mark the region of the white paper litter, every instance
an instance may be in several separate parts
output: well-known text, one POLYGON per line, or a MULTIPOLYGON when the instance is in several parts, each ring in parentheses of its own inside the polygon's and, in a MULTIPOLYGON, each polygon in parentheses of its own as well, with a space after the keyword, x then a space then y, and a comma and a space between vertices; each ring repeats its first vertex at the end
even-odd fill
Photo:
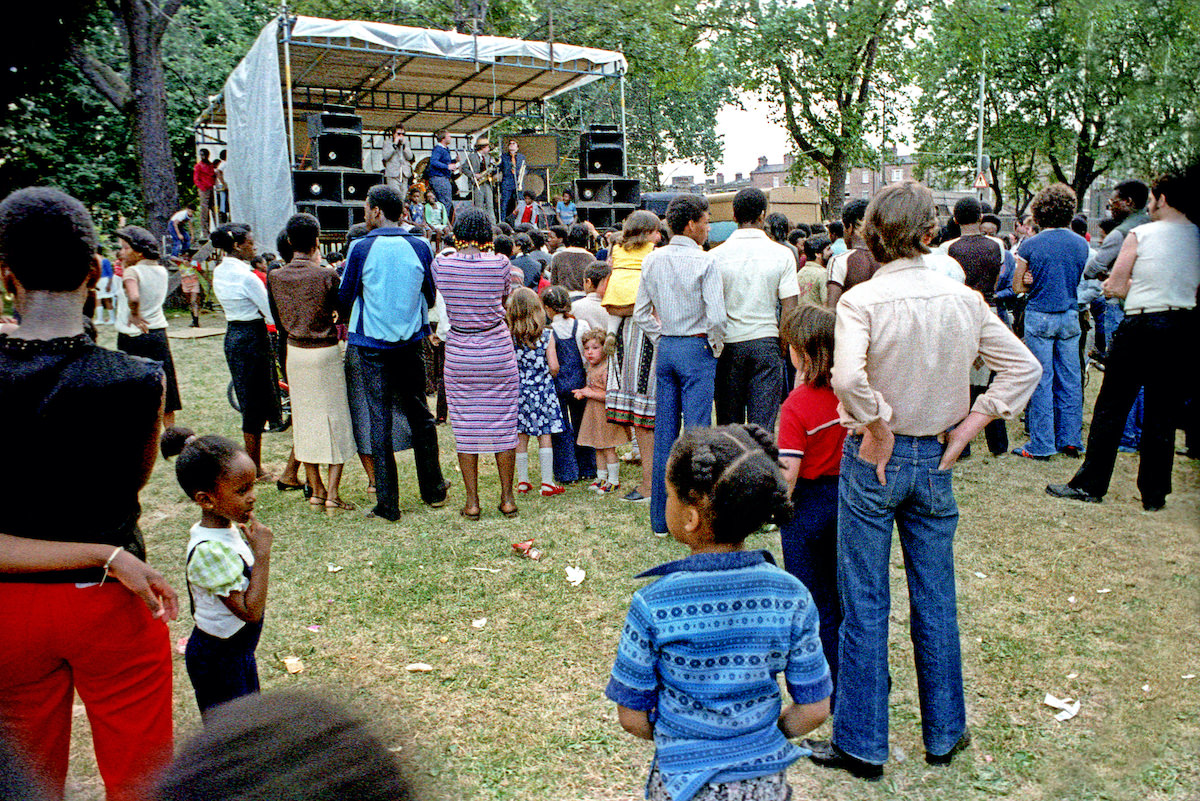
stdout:
POLYGON ((479 619, 473 620, 471 624, 475 629, 481 629, 485 627, 488 621, 488 617, 484 617, 479 619))
POLYGON ((1143 685, 1141 689, 1145 692, 1149 692, 1150 690, 1150 686, 1148 683, 1143 685))
POLYGON ((1096 590, 1097 594, 1103 594, 1111 592, 1111 588, 1102 588, 1096 590))
POLYGON ((501 571, 499 569, 482 567, 475 567, 474 566, 466 568, 473 571, 484 572, 497 573, 501 571))
POLYGON ((1074 672, 1067 674, 1066 678, 1070 679, 1074 679, 1078 677, 1078 674, 1074 672))
POLYGON ((413 663, 406 666, 406 670, 409 672, 430 672, 434 669, 432 666, 426 663, 413 663))
POLYGON ((974 574, 977 578, 982 579, 986 579, 987 575, 981 572, 975 570, 974 574))
POLYGON ((584 580, 586 576, 586 572, 584 569, 568 566, 565 568, 566 580, 574 586, 579 586, 584 580))
POLYGON ((342 566, 331 564, 327 564, 327 572, 332 573, 336 573, 341 571, 344 569, 342 566))
POLYGON ((1068 600, 1068 602, 1072 604, 1076 603, 1076 597, 1074 596, 1070 596, 1067 600, 1068 600))
POLYGON ((304 665, 301 659, 295 656, 286 656, 281 660, 289 674, 296 674, 302 672, 304 669, 304 665))
POLYGON ((1061 710, 1055 717, 1056 720, 1062 722, 1070 719, 1076 716, 1079 712, 1081 703, 1078 701, 1073 701, 1069 697, 1061 699, 1047 693, 1044 700, 1044 704, 1053 708, 1061 710))
POLYGON ((1196 678, 1195 677, 1197 676, 1194 674, 1185 674, 1180 677, 1185 680, 1196 678))

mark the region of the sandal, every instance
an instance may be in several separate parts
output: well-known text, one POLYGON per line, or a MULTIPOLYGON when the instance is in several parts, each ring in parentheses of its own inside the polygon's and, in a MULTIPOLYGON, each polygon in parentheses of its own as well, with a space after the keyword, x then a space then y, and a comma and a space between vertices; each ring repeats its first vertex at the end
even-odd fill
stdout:
POLYGON ((481 510, 476 509, 473 513, 466 508, 464 508, 460 511, 460 515, 465 518, 472 521, 478 521, 481 517, 481 510))
POLYGON ((526 481, 521 481, 517 486, 517 492, 524 493, 528 493, 532 491, 533 487, 531 483, 526 481))
POLYGON ((497 510, 506 518, 516 518, 519 514, 519 509, 515 506, 506 510, 502 504, 497 507, 497 510))
POLYGON ((307 484, 301 483, 293 484, 284 482, 277 479, 276 484, 277 491, 282 492, 297 490, 302 490, 307 484))
POLYGON ((356 509, 356 506, 339 498, 334 499, 328 499, 324 502, 326 508, 352 511, 356 509))
POLYGON ((325 506, 327 502, 327 498, 319 496, 316 496, 315 494, 310 497, 308 501, 310 505, 315 506, 325 506))

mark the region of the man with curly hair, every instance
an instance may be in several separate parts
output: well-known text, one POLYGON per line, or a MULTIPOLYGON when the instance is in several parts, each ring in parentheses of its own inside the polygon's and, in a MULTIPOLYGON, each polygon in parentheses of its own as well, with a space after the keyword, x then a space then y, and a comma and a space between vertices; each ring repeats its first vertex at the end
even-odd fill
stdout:
POLYGON ((1072 188, 1057 182, 1039 192, 1032 204, 1032 215, 1041 232, 1022 242, 1018 251, 1013 280, 1013 291, 1027 293, 1023 340, 1042 365, 1042 376, 1027 408, 1027 423, 1030 439, 1026 445, 1014 449, 1013 453, 1026 458, 1047 460, 1057 452, 1077 459, 1082 452, 1082 418, 1083 398, 1078 344, 1081 331, 1077 309, 1076 289, 1089 256, 1087 241, 1068 228, 1075 214, 1076 196, 1072 188))

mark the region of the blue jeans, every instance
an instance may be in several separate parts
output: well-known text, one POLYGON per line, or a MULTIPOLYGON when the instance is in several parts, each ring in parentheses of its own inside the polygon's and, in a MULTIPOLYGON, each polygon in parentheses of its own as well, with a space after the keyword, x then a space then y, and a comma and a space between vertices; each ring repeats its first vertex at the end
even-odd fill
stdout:
POLYGON ((893 524, 898 528, 910 598, 910 632, 913 643, 924 744, 928 754, 947 754, 966 729, 952 543, 959 518, 949 471, 937 470, 944 447, 935 437, 896 436, 893 454, 886 468, 887 486, 879 484, 875 466, 859 458, 860 436, 848 436, 844 446, 838 504, 837 574, 843 617, 839 640, 839 662, 832 741, 849 755, 874 764, 883 764, 888 758, 888 624, 890 609, 889 571, 893 524))
POLYGON ((1132 451, 1138 451, 1140 447, 1144 409, 1144 388, 1139 390, 1138 394, 1126 420, 1121 437, 1120 447, 1132 451))
POLYGON ((453 193, 451 179, 448 177, 435 175, 430 177, 430 186, 447 211, 447 215, 452 218, 453 216, 453 193))
POLYGON ((654 446, 650 519, 652 530, 659 533, 666 532, 665 507, 666 503, 665 472, 670 450, 680 432, 681 420, 684 428, 711 426, 717 360, 705 337, 671 337, 665 336, 660 338, 656 348, 656 407, 654 429, 654 446))
POLYGON ((799 478, 792 495, 795 512, 791 520, 781 527, 781 541, 784 569, 803 583, 810 593, 818 609, 820 620, 819 632, 823 651, 836 687, 839 631, 842 619, 837 582, 837 522, 839 477, 835 475, 809 479, 799 478))
POLYGON ((1107 353, 1108 348, 1111 347, 1112 339, 1118 326, 1124 318, 1124 311, 1120 301, 1116 299, 1110 299, 1106 301, 1106 307, 1104 313, 1103 331, 1104 339, 1104 352, 1107 353))
POLYGON ((1041 379, 1029 402, 1026 416, 1030 439, 1025 449, 1034 456, 1049 456, 1067 447, 1082 448, 1082 417, 1083 395, 1078 343, 1081 332, 1078 313, 1074 310, 1057 313, 1047 313, 1026 309, 1024 341, 1043 367, 1041 379))

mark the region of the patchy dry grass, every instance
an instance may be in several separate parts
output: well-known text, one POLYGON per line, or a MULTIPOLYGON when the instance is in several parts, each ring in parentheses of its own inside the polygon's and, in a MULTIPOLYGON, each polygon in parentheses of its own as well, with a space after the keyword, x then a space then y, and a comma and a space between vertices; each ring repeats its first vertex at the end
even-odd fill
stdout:
MULTIPOLYGON (((258 653, 264 687, 325 687, 369 714, 395 743, 410 743, 433 799, 639 799, 652 747, 622 733, 602 692, 637 571, 681 555, 678 545, 649 535, 647 509, 571 488, 564 497, 523 499, 521 518, 505 521, 486 502, 483 522, 470 523, 457 516, 458 485, 447 509, 429 510, 417 498, 411 455, 401 458, 404 517, 396 526, 368 522, 353 514, 311 510, 297 493, 262 492, 259 514, 277 533, 269 615, 258 653), (533 536, 548 556, 540 563, 514 558, 509 544, 533 536), (286 675, 277 657, 300 655, 307 669, 297 676, 286 675), (588 579, 576 589, 563 580, 566 565, 585 567, 588 579), (412 661, 433 664, 432 673, 407 673, 412 661)), ((1200 784, 1200 680, 1180 678, 1200 671, 1200 473, 1196 463, 1178 459, 1169 506, 1155 515, 1141 512, 1134 480, 1135 457, 1121 456, 1111 494, 1101 506, 1055 501, 1041 491, 1046 482, 1067 479, 1077 463, 1057 459, 1048 463, 977 455, 957 468, 956 490, 962 511, 957 559, 968 714, 976 745, 948 769, 934 769, 924 764, 899 548, 893 555, 892 756, 884 781, 873 786, 799 762, 788 774, 799 798, 988 799, 1194 799, 1200 784), (1079 717, 1061 724, 1041 702, 1046 692, 1082 700, 1079 717)), ((219 338, 172 342, 186 407, 179 420, 201 432, 237 433, 238 421, 225 401, 226 372, 219 338)), ((161 462, 143 496, 144 524, 152 560, 181 588, 184 543, 196 515, 174 481, 172 466, 161 462)), ((75 799, 102 799, 84 716, 78 714, 69 795, 75 799)), ((200 725, 181 657, 176 657, 176 722, 181 742, 200 725)), ((345 497, 362 505, 367 501, 360 467, 348 466, 345 497)), ((276 468, 285 460, 291 435, 268 435, 265 451, 276 468)), ((451 432, 440 428, 443 470, 455 478, 451 432)), ((484 500, 497 494, 493 465, 483 467, 484 500)), ((191 626, 186 615, 171 625, 173 639, 187 635, 191 626)), ((752 543, 779 552, 778 538, 752 543)))

